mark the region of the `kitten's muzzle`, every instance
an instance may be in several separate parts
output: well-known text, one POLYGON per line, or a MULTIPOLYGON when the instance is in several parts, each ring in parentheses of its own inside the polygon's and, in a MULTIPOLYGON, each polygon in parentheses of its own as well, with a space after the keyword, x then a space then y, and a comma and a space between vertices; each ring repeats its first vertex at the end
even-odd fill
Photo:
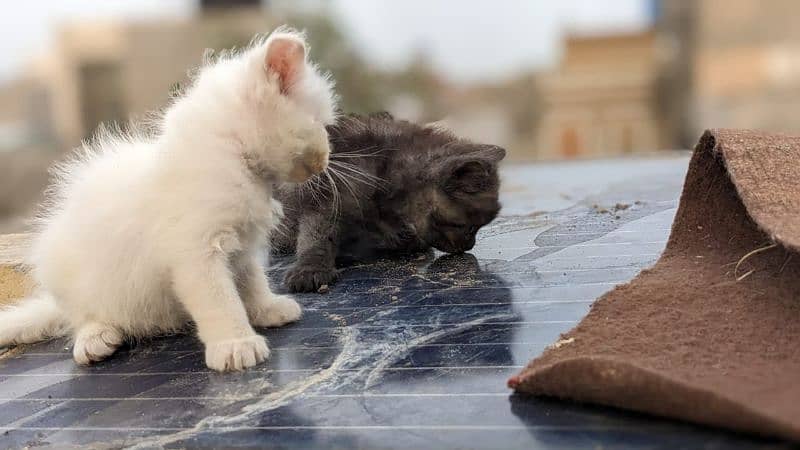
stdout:
POLYGON ((472 249, 476 242, 475 235, 467 235, 443 232, 445 233, 435 233, 435 235, 430 243, 430 245, 437 249, 446 253, 463 253, 472 249))
POLYGON ((323 172, 327 168, 329 159, 329 152, 327 149, 323 151, 309 151, 298 157, 294 161, 293 167, 288 177, 289 181, 298 183, 306 181, 313 176, 323 172))

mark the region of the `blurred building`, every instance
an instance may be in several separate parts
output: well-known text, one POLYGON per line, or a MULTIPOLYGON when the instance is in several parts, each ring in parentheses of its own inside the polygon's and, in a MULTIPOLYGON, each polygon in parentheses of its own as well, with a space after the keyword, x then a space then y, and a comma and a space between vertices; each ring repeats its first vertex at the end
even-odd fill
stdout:
POLYGON ((46 87, 31 78, 24 78, 11 81, 0 85, 0 152, 46 145, 53 139, 53 133, 49 97, 46 87))
POLYGON ((800 107, 800 28, 796 24, 800 9, 800 2, 793 0, 662 0, 659 5, 657 28, 659 32, 660 53, 663 57, 661 68, 663 75, 660 85, 660 102, 668 131, 673 143, 685 147, 692 146, 705 128, 720 127, 754 128, 775 131, 800 133, 800 121, 796 118, 800 107))
POLYGON ((606 156, 653 151, 663 147, 664 131, 657 114, 656 99, 657 74, 655 34, 650 30, 639 32, 585 36, 568 36, 565 41, 564 57, 556 70, 542 75, 539 82, 541 95, 541 111, 535 139, 538 157, 545 159, 606 156))
POLYGON ((540 111, 541 99, 537 74, 525 74, 516 78, 486 85, 475 85, 467 86, 457 85, 443 86, 440 93, 441 99, 440 109, 446 112, 438 118, 438 122, 458 135, 476 142, 487 143, 505 147, 508 152, 508 159, 523 160, 537 159, 537 147, 534 139, 540 111))
POLYGON ((161 107, 167 102, 171 91, 188 79, 188 69, 199 65, 205 48, 225 48, 246 43, 256 33, 268 29, 269 23, 259 2, 241 0, 233 2, 204 1, 199 15, 188 20, 133 22, 102 21, 82 22, 62 27, 51 50, 33 65, 32 77, 48 89, 52 123, 57 142, 64 147, 71 147, 87 136, 102 122, 125 122, 130 117, 140 117, 147 112, 161 107))
POLYGON ((448 113, 437 122, 461 137, 478 142, 498 145, 508 148, 513 144, 513 135, 511 127, 511 112, 506 101, 504 93, 505 89, 501 86, 484 86, 458 87, 450 86, 444 93, 444 108, 448 113))

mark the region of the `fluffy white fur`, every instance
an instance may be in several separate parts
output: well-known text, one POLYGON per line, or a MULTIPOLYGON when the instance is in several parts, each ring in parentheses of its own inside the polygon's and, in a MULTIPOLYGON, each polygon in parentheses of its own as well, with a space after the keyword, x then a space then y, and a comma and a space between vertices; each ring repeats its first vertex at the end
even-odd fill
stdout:
POLYGON ((167 109, 154 132, 114 133, 102 131, 71 161, 59 167, 30 257, 41 294, 0 312, 0 345, 35 342, 52 336, 73 335, 75 360, 82 365, 108 357, 126 339, 175 332, 193 321, 205 349, 206 365, 215 370, 242 370, 268 358, 267 342, 251 326, 279 326, 298 319, 302 310, 292 298, 271 293, 261 260, 267 237, 280 212, 280 205, 272 199, 271 185, 276 182, 302 181, 326 168, 329 150, 324 124, 333 121, 335 100, 330 82, 307 61, 303 35, 281 28, 242 51, 226 54, 200 68, 190 88, 167 109))

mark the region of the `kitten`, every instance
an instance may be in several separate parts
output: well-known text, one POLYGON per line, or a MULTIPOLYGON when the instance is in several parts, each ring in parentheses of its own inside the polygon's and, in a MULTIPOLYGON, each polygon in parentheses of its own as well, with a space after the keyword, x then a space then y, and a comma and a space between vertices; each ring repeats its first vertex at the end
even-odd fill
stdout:
POLYGON ((125 339, 174 332, 193 321, 205 349, 206 366, 215 370, 240 370, 265 360, 270 355, 265 339, 250 326, 279 326, 298 319, 302 310, 293 299, 270 292, 261 259, 267 236, 282 210, 272 198, 271 185, 281 181, 302 182, 326 167, 330 150, 324 125, 333 121, 334 99, 331 83, 307 61, 304 36, 283 27, 239 52, 225 54, 201 68, 188 91, 166 110, 158 130, 149 135, 142 132, 120 135, 101 131, 74 160, 60 167, 30 255, 41 294, 0 312, 0 345, 32 342, 69 333, 74 339, 74 359, 82 365, 108 357, 125 339))
POLYGON ((328 129, 332 150, 328 169, 303 184, 278 186, 275 196, 284 203, 286 215, 271 237, 274 252, 280 254, 296 253, 296 263, 288 270, 284 281, 290 291, 313 291, 336 280, 335 260, 344 253, 383 252, 387 251, 418 252, 433 248, 450 253, 466 252, 474 246, 476 231, 495 218, 501 208, 498 199, 499 180, 496 166, 505 156, 504 148, 470 142, 438 127, 426 127, 395 119, 387 113, 344 117, 328 129))

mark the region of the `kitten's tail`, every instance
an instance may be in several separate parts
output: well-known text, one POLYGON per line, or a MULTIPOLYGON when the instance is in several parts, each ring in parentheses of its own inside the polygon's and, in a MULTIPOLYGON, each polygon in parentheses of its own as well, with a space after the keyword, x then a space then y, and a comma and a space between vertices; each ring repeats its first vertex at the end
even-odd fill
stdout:
POLYGON ((22 300, 17 304, 4 307, 0 310, 0 347, 9 345, 39 342, 50 338, 63 336, 67 334, 69 326, 55 300, 52 296, 46 293, 41 293, 22 300))

